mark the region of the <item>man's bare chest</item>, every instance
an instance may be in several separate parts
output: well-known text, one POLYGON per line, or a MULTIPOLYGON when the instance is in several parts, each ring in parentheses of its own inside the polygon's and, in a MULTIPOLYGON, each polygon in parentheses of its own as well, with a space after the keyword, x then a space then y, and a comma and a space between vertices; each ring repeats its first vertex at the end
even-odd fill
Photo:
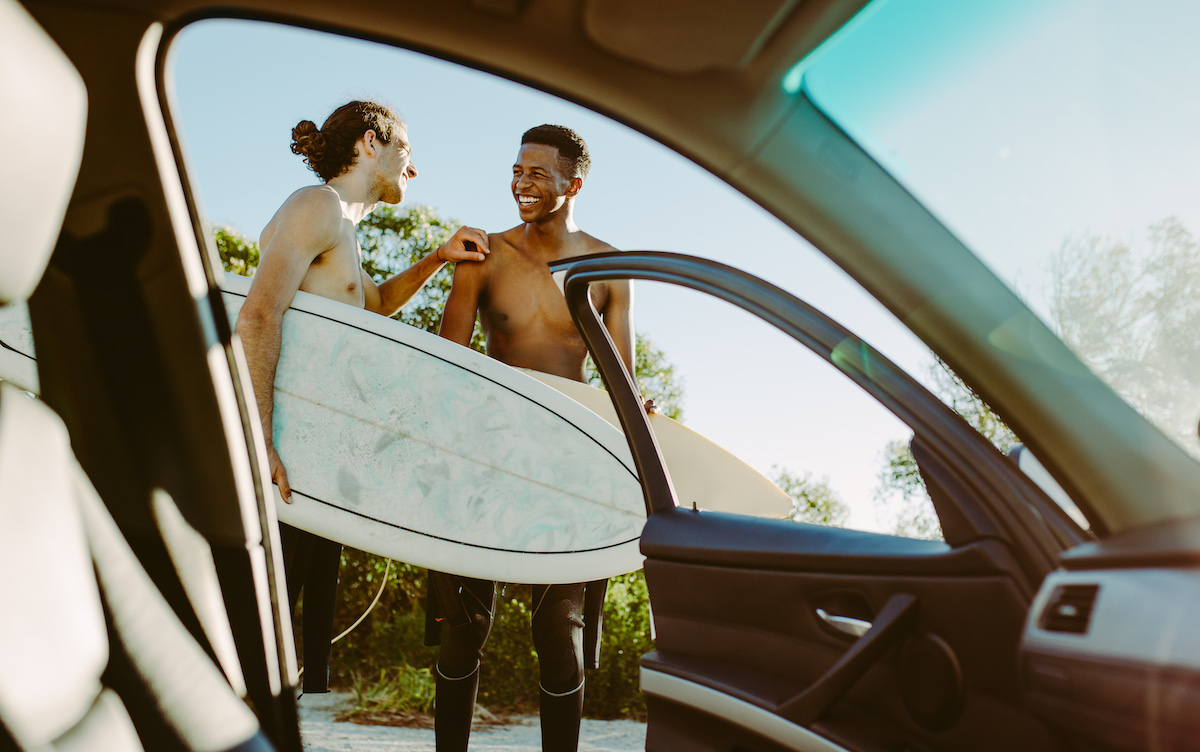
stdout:
MULTIPOLYGON (((509 265, 507 269, 497 269, 489 281, 481 307, 481 313, 492 329, 515 334, 536 330, 576 338, 578 334, 562 293, 545 265, 522 263, 509 265)), ((596 284, 590 292, 594 305, 601 311, 607 298, 607 288, 602 284, 596 284)))
POLYGON ((363 275, 359 247, 355 235, 351 232, 342 235, 333 247, 319 255, 312 261, 300 286, 301 290, 357 306, 363 306, 365 301, 362 280, 363 275))

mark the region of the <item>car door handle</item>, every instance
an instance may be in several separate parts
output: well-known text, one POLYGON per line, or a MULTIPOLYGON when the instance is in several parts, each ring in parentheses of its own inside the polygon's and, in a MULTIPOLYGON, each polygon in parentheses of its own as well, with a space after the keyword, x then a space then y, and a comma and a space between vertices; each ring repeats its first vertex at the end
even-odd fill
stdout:
POLYGON ((834 629, 857 638, 867 633, 872 626, 871 622, 855 618, 830 614, 822 608, 816 608, 815 612, 818 617, 834 629))
POLYGON ((810 686, 776 707, 776 714, 802 726, 808 726, 823 714, 895 645, 900 643, 917 626, 918 598, 909 594, 894 594, 889 599, 866 631, 831 668, 810 686))

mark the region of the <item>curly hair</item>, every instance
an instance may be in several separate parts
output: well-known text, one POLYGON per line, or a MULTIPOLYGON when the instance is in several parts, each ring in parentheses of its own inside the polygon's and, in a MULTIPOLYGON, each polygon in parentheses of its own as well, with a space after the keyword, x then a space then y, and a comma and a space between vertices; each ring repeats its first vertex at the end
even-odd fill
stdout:
POLYGON ((591 162, 590 154, 584 140, 574 130, 558 125, 545 124, 530 129, 523 134, 521 141, 522 145, 530 143, 554 147, 558 149, 561 161, 567 174, 572 177, 586 178, 591 162))
POLYGON ((373 130, 380 141, 387 145, 404 122, 391 107, 373 102, 352 101, 336 109, 326 120, 320 129, 310 120, 302 120, 292 130, 291 152, 303 157, 306 165, 326 182, 346 172, 355 164, 358 154, 356 143, 367 130, 373 130))

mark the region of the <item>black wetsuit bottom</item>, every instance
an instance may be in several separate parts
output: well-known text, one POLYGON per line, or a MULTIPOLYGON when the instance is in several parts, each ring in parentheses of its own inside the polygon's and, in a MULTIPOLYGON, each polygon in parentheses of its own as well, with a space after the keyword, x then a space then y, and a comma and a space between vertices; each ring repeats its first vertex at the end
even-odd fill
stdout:
POLYGON ((328 540, 280 522, 280 529, 290 610, 293 616, 302 591, 304 595, 304 605, 302 617, 303 653, 303 691, 307 693, 327 692, 330 668, 330 659, 336 601, 336 592, 342 547, 340 543, 328 540))
MULTIPOLYGON (((430 592, 440 599, 456 596, 461 608, 442 605, 436 619, 437 635, 427 635, 427 642, 440 642, 435 711, 436 749, 440 752, 461 752, 467 747, 482 650, 490 631, 495 610, 495 582, 443 574, 430 571, 430 592)), ((532 638, 538 655, 541 691, 541 720, 544 752, 572 752, 577 748, 579 723, 582 707, 584 672, 584 631, 583 610, 585 583, 533 586, 532 638)))

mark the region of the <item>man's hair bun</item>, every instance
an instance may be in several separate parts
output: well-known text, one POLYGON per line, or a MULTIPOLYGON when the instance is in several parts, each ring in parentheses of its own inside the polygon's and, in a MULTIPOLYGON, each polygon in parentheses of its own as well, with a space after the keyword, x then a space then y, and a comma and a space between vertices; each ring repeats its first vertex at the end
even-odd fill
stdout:
POLYGON ((317 167, 323 160, 325 155, 326 139, 314 122, 307 120, 302 120, 292 130, 292 142, 290 147, 292 152, 303 157, 308 167, 319 174, 321 170, 317 167))
POLYGON ((307 166, 316 173, 326 182, 348 171, 355 163, 358 156, 356 144, 367 130, 373 130, 377 139, 384 144, 390 143, 397 131, 403 126, 403 122, 392 108, 381 104, 363 101, 352 101, 340 107, 331 114, 319 130, 312 121, 303 120, 292 129, 292 152, 303 157, 307 166))

